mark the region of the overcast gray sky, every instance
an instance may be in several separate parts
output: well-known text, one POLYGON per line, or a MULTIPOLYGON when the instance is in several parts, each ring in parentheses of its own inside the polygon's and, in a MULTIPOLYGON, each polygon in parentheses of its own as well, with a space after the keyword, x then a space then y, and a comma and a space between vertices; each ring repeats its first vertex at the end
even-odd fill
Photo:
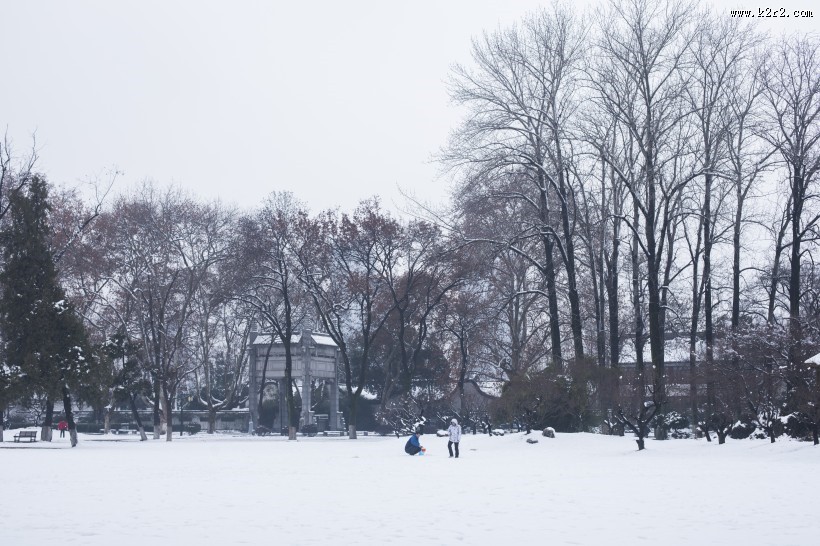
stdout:
MULTIPOLYGON (((71 185, 106 176, 113 167, 124 173, 116 186, 121 190, 149 177, 162 184, 175 183, 208 198, 249 206, 272 190, 291 190, 315 210, 336 206, 352 208, 358 200, 378 193, 389 207, 400 200, 398 186, 435 202, 446 198, 446 180, 436 179, 437 167, 429 161, 459 120, 459 112, 450 106, 444 82, 453 63, 469 61, 470 37, 512 23, 544 2, 535 0, 337 1, 288 2, 246 1, 73 1, 31 2, 0 0, 0 129, 5 127, 19 154, 24 154, 36 132, 40 168, 54 182, 71 185)), ((813 20, 757 21, 772 31, 819 29, 820 9, 813 20)), ((720 14, 733 5, 753 10, 772 3, 718 2, 720 14)), ((778 1, 778 7, 812 9, 810 1, 778 1)))

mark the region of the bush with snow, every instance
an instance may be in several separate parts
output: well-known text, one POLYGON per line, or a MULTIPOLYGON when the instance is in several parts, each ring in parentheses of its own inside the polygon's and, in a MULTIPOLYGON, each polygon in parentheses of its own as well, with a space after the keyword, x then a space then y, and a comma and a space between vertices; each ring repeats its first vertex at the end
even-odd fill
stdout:
POLYGON ((308 436, 314 436, 318 434, 318 426, 315 424, 308 424, 301 427, 299 431, 308 436))
POLYGON ((663 417, 663 422, 664 426, 668 429, 674 430, 678 430, 686 428, 689 426, 689 422, 687 418, 679 413, 672 410, 663 417))
POLYGON ((546 427, 541 434, 545 437, 551 438, 555 438, 555 432, 554 428, 550 427, 546 427))
POLYGON ((753 423, 747 422, 737 421, 732 427, 730 432, 730 436, 734 439, 744 439, 750 437, 755 431, 757 427, 753 423))
POLYGON ((394 435, 399 436, 399 432, 394 430, 392 426, 385 424, 377 424, 374 428, 375 433, 381 436, 386 436, 396 434, 394 435))

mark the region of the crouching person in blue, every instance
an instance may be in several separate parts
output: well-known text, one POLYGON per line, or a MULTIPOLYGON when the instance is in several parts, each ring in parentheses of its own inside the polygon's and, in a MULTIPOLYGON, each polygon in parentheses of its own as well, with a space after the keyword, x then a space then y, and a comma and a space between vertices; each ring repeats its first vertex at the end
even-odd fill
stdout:
POLYGON ((409 455, 413 456, 424 450, 420 443, 419 438, 422 432, 418 431, 409 438, 405 446, 405 452, 409 455))

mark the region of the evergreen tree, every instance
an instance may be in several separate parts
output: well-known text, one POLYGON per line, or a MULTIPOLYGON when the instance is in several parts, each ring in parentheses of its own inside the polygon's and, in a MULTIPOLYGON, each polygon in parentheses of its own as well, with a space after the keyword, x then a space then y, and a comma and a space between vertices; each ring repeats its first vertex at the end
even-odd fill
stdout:
POLYGON ((9 404, 13 403, 19 397, 20 383, 19 379, 20 371, 18 367, 8 365, 4 358, 0 362, 0 442, 3 442, 3 434, 5 425, 4 418, 4 413, 9 404))
POLYGON ((59 283, 53 256, 49 244, 51 237, 47 184, 41 177, 34 177, 27 191, 16 194, 10 200, 11 219, 3 233, 4 268, 0 275, 2 294, 0 301, 0 330, 4 344, 5 361, 11 366, 19 367, 25 395, 41 394, 47 399, 46 418, 43 424, 43 439, 50 440, 54 400, 62 398, 69 428, 72 447, 77 444, 77 435, 71 407, 71 392, 76 391, 93 363, 84 328, 59 283))

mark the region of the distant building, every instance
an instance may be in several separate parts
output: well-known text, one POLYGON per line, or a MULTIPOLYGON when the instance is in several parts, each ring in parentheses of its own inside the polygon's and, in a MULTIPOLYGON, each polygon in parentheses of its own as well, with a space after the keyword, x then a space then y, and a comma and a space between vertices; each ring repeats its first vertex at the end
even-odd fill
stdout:
MULTIPOLYGON (((305 329, 291 337, 292 378, 301 383, 302 411, 300 418, 300 425, 316 424, 314 412, 310 411, 311 405, 311 393, 313 381, 317 379, 323 380, 329 390, 330 409, 327 426, 331 430, 339 430, 342 422, 339 411, 339 393, 338 382, 339 348, 330 336, 305 329)), ((249 363, 250 373, 250 409, 253 423, 259 424, 259 390, 264 385, 275 383, 278 389, 279 409, 274 425, 280 429, 288 425, 285 383, 285 345, 273 334, 252 334, 249 363)))
POLYGON ((494 400, 498 398, 498 396, 486 392, 494 390, 485 384, 484 388, 473 380, 466 380, 464 383, 464 394, 462 399, 457 386, 451 393, 447 395, 447 399, 451 408, 456 412, 460 412, 466 409, 473 411, 486 411, 490 403, 494 400))
MULTIPOLYGON (((688 337, 679 336, 666 339, 664 343, 664 367, 666 377, 668 408, 678 411, 686 411, 690 407, 689 398, 691 391, 690 342, 688 337)), ((621 379, 620 383, 622 396, 631 393, 637 395, 638 377, 637 362, 634 339, 625 339, 621 351, 618 368, 621 372, 621 379)), ((652 394, 652 388, 657 367, 653 363, 648 339, 643 347, 643 356, 646 390, 642 397, 650 398, 652 394)), ((704 342, 698 339, 695 346, 696 364, 701 362, 704 349, 704 342)))

